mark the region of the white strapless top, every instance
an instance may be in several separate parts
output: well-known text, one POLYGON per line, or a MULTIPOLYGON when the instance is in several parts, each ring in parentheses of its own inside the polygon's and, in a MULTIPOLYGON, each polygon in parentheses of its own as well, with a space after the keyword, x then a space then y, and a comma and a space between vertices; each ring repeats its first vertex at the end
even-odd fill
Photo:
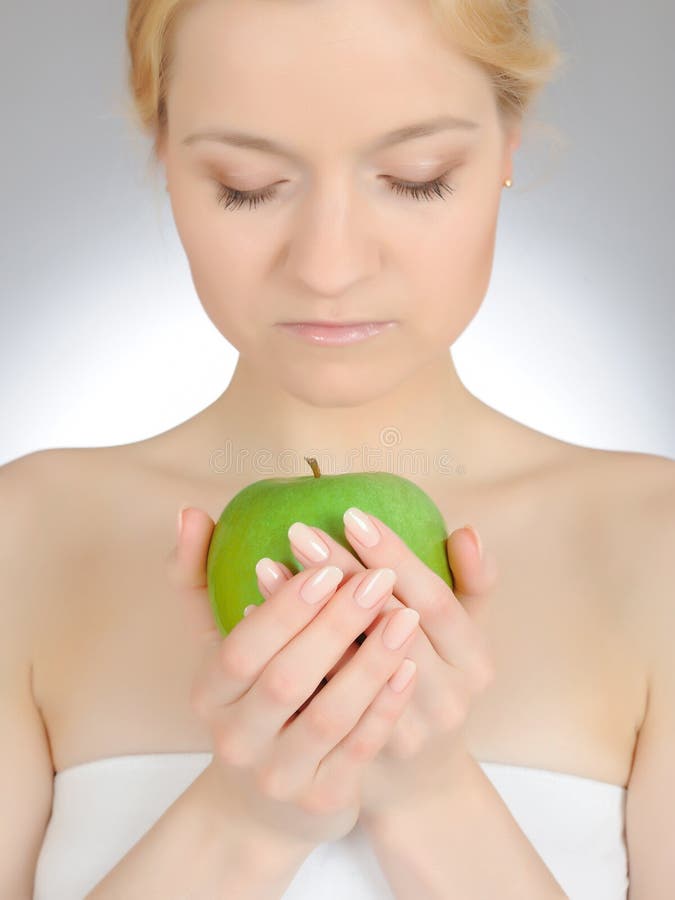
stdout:
MULTIPOLYGON (((81 900, 139 840, 212 760, 211 752, 169 752, 110 757, 67 768, 55 775, 53 806, 37 866, 33 900, 81 900)), ((478 761, 525 834, 571 900, 626 900, 628 884, 627 854, 624 831, 626 787, 554 771, 478 761)), ((362 829, 358 825, 343 839, 320 844, 306 857, 283 896, 283 900, 395 900, 362 829)))

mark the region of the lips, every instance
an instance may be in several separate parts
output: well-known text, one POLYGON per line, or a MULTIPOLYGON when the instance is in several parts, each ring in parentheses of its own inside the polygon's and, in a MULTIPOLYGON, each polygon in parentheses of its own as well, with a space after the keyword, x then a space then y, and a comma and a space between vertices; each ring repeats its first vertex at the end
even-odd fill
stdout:
POLYGON ((369 320, 367 321, 356 321, 352 322, 342 321, 317 321, 291 322, 279 323, 283 325, 322 327, 356 327, 368 325, 381 325, 385 324, 385 321, 379 321, 369 320))
POLYGON ((356 343, 366 340, 394 327, 397 323, 393 321, 385 322, 370 322, 330 324, 320 323, 281 323, 281 329, 311 343, 322 345, 344 345, 356 343))

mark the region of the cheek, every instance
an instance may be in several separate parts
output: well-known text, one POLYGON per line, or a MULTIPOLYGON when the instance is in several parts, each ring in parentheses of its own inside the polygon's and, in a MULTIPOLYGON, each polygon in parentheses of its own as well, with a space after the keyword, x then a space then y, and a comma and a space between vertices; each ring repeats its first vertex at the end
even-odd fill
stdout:
POLYGON ((453 342, 469 323, 478 310, 488 289, 492 270, 497 226, 499 197, 484 196, 479 199, 472 195, 471 201, 455 207, 452 212, 437 223, 431 239, 416 239, 415 252, 411 256, 409 244, 406 256, 412 260, 408 275, 411 296, 419 297, 425 311, 425 315, 415 316, 416 326, 432 340, 443 344, 453 342))
POLYGON ((253 282, 264 268, 264 263, 256 254, 256 247, 261 244, 232 222, 222 221, 228 212, 220 211, 214 198, 214 210, 205 207, 204 203, 176 202, 173 207, 175 224, 187 258, 196 292, 204 310, 214 325, 234 346, 239 347, 248 327, 255 331, 256 312, 251 305, 251 299, 261 295, 253 282))

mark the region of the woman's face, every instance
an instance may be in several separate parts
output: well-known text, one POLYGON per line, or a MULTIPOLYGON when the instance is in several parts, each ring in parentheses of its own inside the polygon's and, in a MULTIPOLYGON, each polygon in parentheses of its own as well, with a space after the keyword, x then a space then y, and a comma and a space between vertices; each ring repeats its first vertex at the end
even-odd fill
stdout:
POLYGON ((177 35, 175 66, 168 98, 169 131, 159 155, 165 166, 175 222, 203 308, 218 330, 264 378, 316 406, 351 406, 382 395, 447 351, 477 312, 489 285, 500 197, 518 138, 503 131, 489 79, 479 67, 444 43, 427 11, 411 0, 227 0, 204 0, 186 14, 177 35), (394 320, 397 324, 374 338, 343 347, 315 346, 280 328, 278 323, 339 319, 347 322, 394 320), (404 126, 445 116, 469 120, 474 126, 450 128, 396 143, 377 145, 386 134, 404 126), (244 132, 282 145, 287 154, 193 136, 228 131, 244 132), (431 182, 439 178, 449 186, 412 196, 394 182, 431 182), (263 193, 267 200, 241 201, 222 187, 263 193))

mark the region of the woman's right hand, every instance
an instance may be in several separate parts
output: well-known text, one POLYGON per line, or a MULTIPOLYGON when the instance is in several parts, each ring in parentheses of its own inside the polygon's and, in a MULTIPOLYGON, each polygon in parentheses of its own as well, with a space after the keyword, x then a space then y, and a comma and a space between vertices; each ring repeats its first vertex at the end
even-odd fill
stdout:
POLYGON ((361 571, 344 581, 339 568, 314 566, 296 574, 223 637, 217 629, 206 586, 206 558, 215 523, 204 511, 191 507, 184 512, 183 532, 169 558, 171 580, 184 598, 191 625, 204 646, 204 662, 191 688, 192 709, 211 729, 214 755, 210 767, 219 796, 237 795, 243 809, 260 825, 276 834, 310 844, 341 838, 355 826, 360 810, 360 786, 370 762, 386 744, 412 693, 415 677, 398 693, 388 683, 403 663, 417 629, 419 614, 412 609, 395 609, 386 614, 338 673, 327 682, 325 678, 390 600, 395 572, 385 569, 361 571), (393 617, 407 619, 412 630, 398 649, 388 649, 382 636, 393 617), (376 603, 367 609, 356 602, 357 588, 377 574, 376 603), (310 591, 323 596, 311 604, 302 598, 310 591), (311 581, 320 573, 320 588, 310 588, 311 581))

